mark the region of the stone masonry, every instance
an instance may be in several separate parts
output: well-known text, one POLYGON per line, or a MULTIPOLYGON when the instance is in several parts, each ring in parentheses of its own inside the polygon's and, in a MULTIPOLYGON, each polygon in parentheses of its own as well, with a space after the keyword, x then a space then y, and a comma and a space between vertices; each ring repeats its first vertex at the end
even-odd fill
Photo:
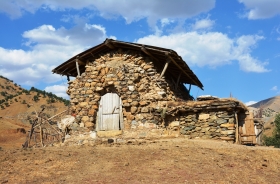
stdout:
POLYGON ((76 115, 76 119, 80 127, 85 127, 89 130, 95 130, 96 124, 96 117, 101 96, 107 93, 114 93, 118 94, 122 101, 123 119, 124 128, 119 135, 114 135, 123 138, 149 138, 172 137, 184 136, 190 138, 200 137, 207 139, 218 139, 230 141, 235 141, 236 128, 239 114, 247 114, 247 108, 241 103, 233 99, 215 99, 204 101, 188 101, 190 98, 188 90, 181 83, 177 84, 175 79, 169 78, 159 77, 161 72, 162 68, 156 68, 153 63, 151 58, 141 55, 140 52, 127 51, 123 51, 119 49, 104 54, 92 61, 87 61, 85 72, 72 81, 69 81, 69 88, 67 92, 70 96, 72 113, 76 115))

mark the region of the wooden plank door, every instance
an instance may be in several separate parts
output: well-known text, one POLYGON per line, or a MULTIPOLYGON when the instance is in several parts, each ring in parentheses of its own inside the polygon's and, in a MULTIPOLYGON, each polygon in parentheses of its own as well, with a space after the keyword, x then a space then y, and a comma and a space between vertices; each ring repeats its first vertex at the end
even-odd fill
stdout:
POLYGON ((254 124, 253 118, 253 114, 251 112, 247 115, 243 114, 239 116, 239 127, 240 143, 243 144, 256 144, 256 136, 254 124))
POLYGON ((122 122, 120 122, 120 114, 122 114, 121 109, 121 102, 120 98, 117 94, 113 93, 108 93, 103 96, 102 96, 99 104, 98 119, 98 130, 102 130, 106 131, 111 130, 119 130, 123 127, 120 126, 122 122))

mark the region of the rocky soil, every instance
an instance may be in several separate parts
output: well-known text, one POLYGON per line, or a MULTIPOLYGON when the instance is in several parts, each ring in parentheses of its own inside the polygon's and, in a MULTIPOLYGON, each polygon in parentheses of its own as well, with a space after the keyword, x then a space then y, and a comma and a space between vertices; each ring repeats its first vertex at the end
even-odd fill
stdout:
POLYGON ((256 146, 256 147, 237 145, 221 141, 215 141, 195 139, 164 139, 155 141, 142 139, 144 140, 123 144, 111 144, 107 143, 95 146, 77 146, 61 147, 57 146, 51 147, 24 150, 20 148, 12 148, 2 147, 0 153, 0 183, 279 183, 280 155, 280 150, 273 148, 256 146))

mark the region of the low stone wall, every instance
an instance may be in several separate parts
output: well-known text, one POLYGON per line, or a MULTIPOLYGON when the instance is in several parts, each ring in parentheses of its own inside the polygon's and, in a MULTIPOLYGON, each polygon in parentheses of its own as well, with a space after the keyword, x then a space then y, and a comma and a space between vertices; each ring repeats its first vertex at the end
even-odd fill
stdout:
POLYGON ((234 141, 235 139, 235 130, 237 125, 236 122, 235 117, 233 112, 221 111, 217 111, 219 112, 201 113, 191 114, 182 116, 175 118, 175 120, 170 123, 169 126, 175 128, 175 129, 179 128, 181 136, 182 135, 187 135, 192 138, 198 137, 208 139, 218 139, 230 141, 234 141))
POLYGON ((215 99, 217 100, 204 101, 196 102, 198 101, 182 102, 166 102, 165 108, 159 108, 158 112, 166 111, 162 116, 165 116, 163 124, 157 125, 156 123, 152 123, 143 118, 136 119, 131 121, 131 129, 128 131, 124 131, 124 137, 129 138, 154 138, 177 137, 181 136, 189 138, 197 138, 221 140, 231 141, 235 141, 238 118, 240 122, 247 117, 248 111, 244 105, 236 100, 232 99, 215 99))
POLYGON ((115 141, 122 142, 141 139, 149 139, 170 138, 183 137, 191 139, 195 138, 221 140, 235 142, 236 136, 237 124, 244 121, 248 114, 246 107, 241 103, 233 99, 217 99, 208 101, 176 102, 159 102, 157 111, 164 120, 161 124, 147 120, 146 117, 141 114, 136 114, 127 124, 127 128, 123 130, 111 131, 98 131, 95 138, 91 137, 92 132, 85 128, 82 128, 83 132, 75 131, 74 139, 77 144, 92 142, 103 140, 112 139, 115 141))

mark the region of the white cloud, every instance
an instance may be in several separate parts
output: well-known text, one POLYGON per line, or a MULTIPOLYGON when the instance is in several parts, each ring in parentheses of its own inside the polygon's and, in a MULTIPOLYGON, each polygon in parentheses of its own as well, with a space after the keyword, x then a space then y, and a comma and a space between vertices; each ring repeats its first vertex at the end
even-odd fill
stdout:
POLYGON ((66 91, 68 87, 69 86, 63 85, 55 85, 51 86, 47 86, 44 90, 47 92, 51 92, 56 95, 60 97, 62 97, 66 99, 69 99, 69 97, 66 93, 66 91))
POLYGON ((207 18, 205 19, 197 20, 192 26, 192 30, 196 30, 207 29, 211 29, 215 23, 216 22, 207 18))
POLYGON ((245 105, 248 106, 252 105, 258 102, 254 101, 248 101, 250 102, 246 102, 245 105))
POLYGON ((27 1, 0 1, 0 11, 4 12, 13 18, 16 18, 22 16, 24 12, 29 12, 33 13, 42 8, 46 9, 50 9, 54 11, 62 11, 66 9, 72 9, 79 10, 84 8, 92 10, 98 10, 99 15, 105 18, 115 18, 119 16, 123 17, 126 21, 128 23, 139 20, 146 17, 150 25, 155 25, 157 21, 166 18, 166 17, 180 19, 185 19, 199 14, 211 10, 215 5, 215 0, 194 0, 176 0, 176 4, 174 1, 170 1, 154 0, 153 1, 147 0, 136 1, 126 0, 118 0, 117 2, 114 0, 95 0, 94 1, 90 0, 71 1, 59 0, 31 0, 27 1))
POLYGON ((269 90, 276 91, 278 90, 278 87, 277 86, 274 86, 269 90))
POLYGON ((176 21, 166 18, 164 18, 160 20, 161 24, 161 27, 164 27, 170 24, 175 22, 176 21))
POLYGON ((179 33, 161 36, 157 35, 150 35, 136 40, 136 42, 145 44, 154 45, 167 48, 170 48, 174 50, 189 64, 197 65, 201 67, 205 66, 214 67, 225 65, 237 60, 239 63, 241 70, 248 72, 268 72, 269 70, 265 68, 266 62, 262 62, 251 56, 251 51, 256 45, 258 40, 264 39, 263 37, 256 35, 252 35, 242 36, 236 39, 230 39, 227 35, 218 32, 214 32, 200 33, 194 31, 190 32, 179 33))
POLYGON ((250 10, 246 13, 246 17, 249 19, 261 19, 270 18, 278 14, 280 14, 280 1, 278 0, 239 0, 239 2, 244 4, 247 9, 249 9, 250 10))
POLYGON ((269 62, 262 62, 257 59, 252 57, 250 54, 251 50, 256 47, 257 42, 260 40, 264 39, 264 37, 257 35, 242 35, 244 36, 240 36, 236 41, 237 46, 235 47, 234 52, 235 57, 239 62, 240 68, 244 71, 251 72, 268 72, 269 70, 265 68, 265 65, 269 64, 267 63, 269 62))
POLYGON ((0 58, 1 67, 0 72, 3 75, 17 82, 22 85, 34 85, 39 82, 52 83, 60 80, 60 77, 51 73, 51 70, 74 55, 105 40, 107 36, 105 28, 101 25, 87 24, 79 24, 70 29, 67 29, 63 27, 56 28, 51 25, 43 25, 29 31, 25 31, 22 35, 25 40, 25 44, 31 48, 27 51, 20 49, 7 49, 0 47, 0 55, 5 56, 0 58))

